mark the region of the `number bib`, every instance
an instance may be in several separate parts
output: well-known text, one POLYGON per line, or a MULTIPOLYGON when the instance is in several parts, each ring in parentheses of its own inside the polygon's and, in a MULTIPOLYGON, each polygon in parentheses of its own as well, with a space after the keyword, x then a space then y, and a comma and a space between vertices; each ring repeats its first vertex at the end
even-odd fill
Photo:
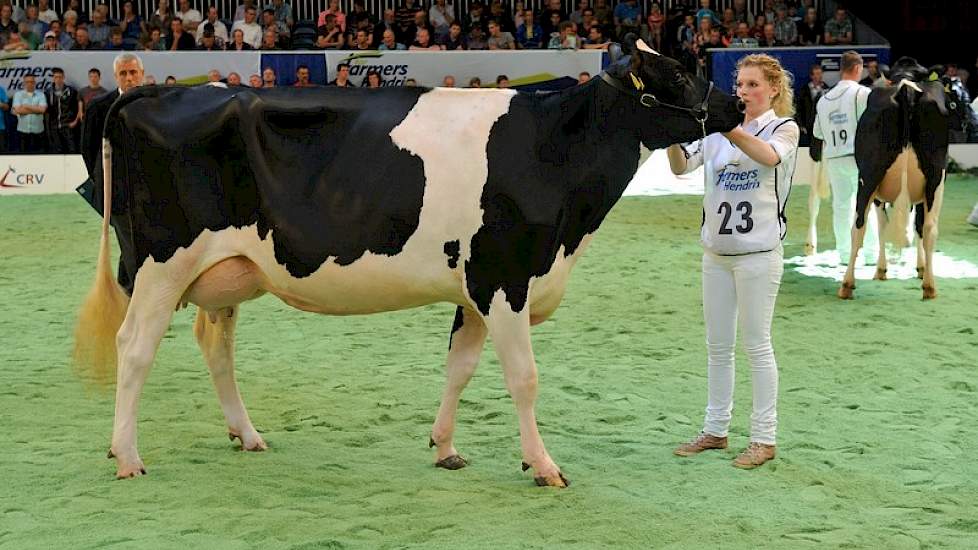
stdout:
POLYGON ((861 113, 860 104, 865 105, 865 100, 869 93, 870 89, 851 81, 843 81, 820 98, 817 107, 817 117, 823 141, 822 158, 834 158, 853 155, 857 123, 861 113))
MULTIPOLYGON (((794 151, 776 167, 766 167, 749 158, 720 135, 716 133, 713 144, 716 148, 706 148, 706 152, 715 152, 706 163, 708 177, 704 197, 703 225, 701 231, 701 240, 706 249, 718 255, 738 255, 767 251, 776 248, 785 235, 786 227, 783 212, 795 163, 794 151)), ((767 142, 776 128, 791 119, 774 119, 756 135, 767 142)))

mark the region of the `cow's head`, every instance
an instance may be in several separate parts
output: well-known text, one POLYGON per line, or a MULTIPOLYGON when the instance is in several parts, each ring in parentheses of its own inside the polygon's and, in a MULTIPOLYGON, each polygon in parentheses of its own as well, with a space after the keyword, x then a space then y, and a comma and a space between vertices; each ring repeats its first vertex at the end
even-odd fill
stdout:
POLYGON ((610 51, 611 63, 601 77, 603 81, 618 90, 623 108, 634 115, 632 119, 637 123, 641 140, 650 149, 662 148, 671 144, 696 140, 714 132, 731 130, 743 120, 743 103, 716 88, 709 82, 687 71, 682 64, 653 50, 641 40, 628 36, 621 47, 613 46, 610 51))
POLYGON ((939 76, 944 72, 943 66, 923 67, 914 58, 902 57, 894 63, 887 78, 895 85, 901 88, 895 100, 903 104, 908 113, 923 108, 932 109, 946 118, 948 127, 953 130, 963 130, 970 113, 970 107, 955 87, 957 83, 948 78, 939 76))

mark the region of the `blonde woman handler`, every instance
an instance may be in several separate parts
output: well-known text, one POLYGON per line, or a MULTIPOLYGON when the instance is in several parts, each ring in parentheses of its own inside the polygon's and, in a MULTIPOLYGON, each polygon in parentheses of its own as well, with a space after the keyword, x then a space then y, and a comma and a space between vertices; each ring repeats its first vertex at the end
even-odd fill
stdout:
POLYGON ((771 340, 772 315, 783 271, 782 241, 786 232, 784 210, 790 189, 800 131, 793 119, 791 78, 776 59, 762 53, 744 57, 737 65, 737 95, 746 103, 745 121, 729 133, 711 135, 691 146, 691 154, 677 144, 667 149, 671 168, 675 174, 687 173, 703 164, 706 174, 701 240, 704 247, 702 267, 704 313, 708 354, 708 403, 703 431, 698 436, 674 449, 677 456, 692 456, 708 449, 725 449, 733 404, 735 343, 738 326, 751 366, 753 397, 750 444, 733 462, 734 467, 754 468, 776 457, 776 444, 778 373, 771 340))

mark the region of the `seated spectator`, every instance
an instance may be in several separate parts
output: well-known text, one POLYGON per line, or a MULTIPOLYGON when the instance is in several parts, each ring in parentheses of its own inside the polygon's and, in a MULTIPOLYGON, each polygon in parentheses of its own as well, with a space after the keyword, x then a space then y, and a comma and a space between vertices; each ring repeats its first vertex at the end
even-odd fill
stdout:
POLYGON ((507 75, 498 75, 496 79, 496 87, 500 89, 510 88, 510 83, 507 75))
POLYGON ((308 66, 304 65, 299 65, 296 70, 296 80, 293 86, 298 88, 309 87, 315 87, 316 85, 310 81, 310 70, 308 66))
POLYGON ((123 3, 123 15, 119 23, 123 30, 123 38, 138 40, 144 31, 144 26, 141 18, 135 13, 132 0, 128 0, 123 3))
POLYGON ((13 12, 13 7, 8 3, 0 4, 0 36, 4 41, 12 34, 17 34, 18 31, 17 24, 12 18, 13 12))
POLYGON ((368 50, 372 49, 372 45, 370 43, 370 36, 365 29, 361 29, 356 31, 356 37, 353 49, 358 50, 368 50))
POLYGON ((594 49, 607 50, 611 43, 610 39, 604 36, 602 29, 598 24, 591 27, 587 42, 582 47, 585 49, 594 49))
POLYGON ((183 31, 190 35, 195 45, 196 43, 198 30, 203 18, 200 12, 190 6, 189 0, 179 0, 179 8, 174 15, 182 21, 183 31))
POLYGON ((734 19, 739 23, 746 23, 749 29, 753 25, 754 19, 753 15, 747 5, 747 0, 734 0, 732 7, 734 11, 734 19))
POLYGON ((270 67, 266 67, 262 72, 262 88, 271 88, 277 86, 277 80, 275 71, 270 67))
POLYGON ((434 36, 435 36, 433 27, 428 22, 426 14, 423 10, 418 10, 415 14, 412 23, 412 28, 414 32, 414 40, 411 42, 417 41, 417 36, 422 28, 423 29, 427 30, 432 43, 434 43, 434 36))
POLYGON ((50 8, 49 0, 38 0, 38 19, 46 24, 50 24, 50 22, 59 18, 56 12, 50 8))
POLYGON ((48 30, 48 26, 46 22, 42 21, 38 18, 38 7, 34 4, 28 4, 26 12, 26 16, 24 22, 28 24, 30 31, 40 39, 48 30))
MULTIPOLYGON (((16 32, 10 35, 6 43, 3 47, 3 51, 28 51, 31 49, 27 43, 23 39, 20 33, 16 32)), ((0 117, 3 117, 2 113, 0 113, 0 117)))
POLYGON ((328 83, 327 86, 348 87, 352 87, 352 84, 349 79, 350 68, 347 63, 341 63, 337 65, 337 77, 328 83))
POLYGON ((523 13, 523 23, 517 30, 516 41, 521 49, 542 49, 544 37, 542 28, 539 24, 535 22, 533 9, 526 9, 523 13))
POLYGON ((784 45, 789 46, 797 45, 798 39, 798 31, 796 22, 787 16, 787 7, 783 4, 778 4, 775 11, 776 15, 773 23, 775 28, 775 38, 784 45))
POLYGON ((263 32, 267 32, 268 29, 272 29, 275 31, 279 41, 279 46, 282 46, 283 39, 287 39, 290 34, 290 31, 288 27, 276 19, 274 10, 269 8, 262 11, 261 17, 262 15, 261 25, 263 32))
POLYGON ((578 81, 578 85, 582 85, 585 84, 590 81, 591 77, 590 73, 586 71, 579 73, 578 81))
POLYGON ((480 25, 476 24, 470 30, 465 39, 465 49, 470 50, 487 50, 488 48, 485 33, 480 25))
POLYGON ((249 86, 253 88, 263 88, 262 83, 263 84, 262 80, 260 76, 256 74, 252 74, 249 78, 249 86))
POLYGON ((481 79, 478 77, 472 77, 469 82, 468 84, 468 88, 481 88, 481 79))
POLYGON ((320 12, 317 22, 317 26, 324 26, 327 15, 333 15, 337 27, 340 29, 341 33, 346 31, 346 16, 340 6, 339 0, 329 0, 328 7, 324 11, 320 12))
POLYGON ((461 25, 457 20, 451 24, 448 36, 443 39, 442 44, 446 50, 452 51, 459 50, 464 50, 468 49, 466 38, 463 34, 461 25))
MULTIPOLYGON (((647 23, 650 35, 650 37, 655 35, 664 36, 665 30, 665 17, 659 4, 654 2, 650 8, 650 12, 647 18, 647 23)), ((662 51, 660 50, 652 47, 658 51, 662 51)))
POLYGON ((43 44, 40 49, 46 51, 58 51, 62 50, 61 46, 54 31, 48 31, 45 35, 43 44))
POLYGON ((435 0, 428 13, 428 19, 434 30, 434 35, 435 41, 441 43, 444 39, 449 34, 451 25, 454 21, 454 8, 452 4, 448 4, 445 0, 435 0))
POLYGON ((767 23, 766 17, 762 13, 754 17, 755 23, 751 28, 750 32, 752 37, 759 41, 764 37, 764 29, 767 23))
POLYGON ((465 32, 469 34, 474 27, 481 27, 484 34, 487 30, 487 26, 488 20, 487 16, 483 14, 483 4, 478 0, 474 0, 470 5, 468 12, 463 17, 462 25, 465 32))
POLYGON ((516 32, 516 27, 511 16, 508 12, 507 7, 503 4, 502 0, 492 0, 490 7, 490 13, 489 17, 490 21, 497 21, 502 32, 508 33, 511 35, 516 32))
POLYGON ((226 45, 226 51, 246 51, 254 49, 251 45, 244 41, 244 31, 239 28, 232 30, 232 39, 230 43, 226 45))
POLYGON ((738 22, 735 15, 733 8, 729 7, 723 10, 719 24, 720 30, 722 35, 728 35, 732 36, 736 28, 738 22))
POLYGON ((195 42, 194 37, 183 29, 182 20, 178 17, 173 17, 170 22, 170 32, 167 41, 167 50, 174 51, 189 51, 195 49, 195 42))
POLYGON ((373 89, 382 88, 382 81, 380 73, 375 70, 369 70, 364 81, 365 87, 373 89))
POLYGON ((169 86, 173 86, 177 85, 177 80, 174 76, 170 75, 169 75, 165 78, 164 83, 164 85, 169 86))
POLYGON ((455 77, 452 75, 446 75, 443 80, 441 87, 450 88, 454 88, 456 85, 455 77))
MULTIPOLYGON (((87 24, 89 21, 88 13, 83 10, 81 0, 68 0, 66 9, 75 12, 76 16, 76 23, 87 24)), ((13 18, 18 19, 17 14, 15 13, 13 18)))
POLYGON ((383 37, 382 42, 378 48, 379 50, 386 51, 406 50, 408 48, 403 44, 396 42, 395 34, 393 30, 389 29, 383 32, 383 37))
MULTIPOLYGON (((199 29, 206 29, 207 25, 211 25, 212 31, 218 47, 223 48, 224 44, 228 42, 230 37, 226 26, 218 17, 217 7, 213 6, 209 6, 206 18, 200 25, 199 29)), ((198 43, 202 42, 203 34, 199 32, 197 36, 198 43)))
POLYGON ((700 9, 697 11, 695 16, 697 28, 701 28, 701 23, 704 18, 710 19, 711 24, 711 28, 721 24, 721 19, 717 13, 710 8, 710 0, 700 0, 700 9))
MULTIPOLYGON (((41 40, 40 37, 31 31, 31 25, 26 20, 21 22, 18 26, 19 42, 24 44, 26 50, 35 50, 39 48, 41 40)), ((21 48, 15 48, 19 50, 21 48)))
POLYGON ((96 47, 101 48, 108 42, 111 28, 105 21, 105 17, 101 10, 95 10, 93 13, 93 21, 87 28, 90 40, 96 47))
POLYGON ((384 42, 383 37, 386 31, 391 30, 395 35, 395 43, 399 42, 397 39, 398 27, 396 23, 395 13, 393 9, 385 9, 383 13, 383 19, 375 25, 373 30, 374 34, 374 43, 380 44, 380 43, 384 42))
POLYGON ((564 12, 561 0, 545 0, 544 7, 540 12, 538 20, 543 28, 544 35, 548 37, 557 32, 560 22, 568 19, 568 15, 564 12))
POLYGON ((589 33, 591 27, 598 24, 596 19, 594 16, 594 12, 592 8, 587 8, 583 10, 581 18, 582 19, 581 23, 575 23, 578 34, 581 38, 585 38, 589 33))
POLYGON ((235 12, 234 16, 232 20, 232 25, 237 22, 244 20, 245 14, 248 8, 254 8, 257 12, 257 7, 254 0, 243 0, 243 2, 237 6, 235 12))
POLYGON ((420 28, 417 33, 417 37, 415 41, 408 49, 417 51, 420 50, 424 50, 439 51, 444 49, 443 46, 435 44, 431 41, 431 36, 426 28, 420 28))
MULTIPOLYGON (((613 10, 608 0, 594 0, 593 13, 595 19, 603 28, 607 33, 612 28, 614 21, 613 14, 613 10)), ((543 31, 547 32, 546 27, 543 31)))
POLYGON ((344 44, 342 31, 336 24, 336 19, 334 14, 328 14, 325 18, 325 23, 318 28, 317 47, 321 49, 342 49, 344 44))
POLYGON ((163 35, 168 37, 170 26, 173 16, 174 16, 168 0, 158 0, 158 8, 152 15, 149 20, 148 25, 158 27, 163 35))
POLYGON ((774 24, 769 23, 764 26, 764 35, 758 42, 760 47, 764 48, 785 46, 782 42, 776 38, 774 24))
POLYGON ((551 35, 548 45, 548 49, 576 49, 579 47, 577 34, 573 32, 574 24, 569 21, 563 21, 558 28, 558 32, 551 35))
POLYGON ((524 24, 524 20, 525 6, 521 0, 517 0, 514 4, 513 13, 513 20, 514 28, 517 29, 524 24))
POLYGON ((516 44, 512 35, 508 32, 503 32, 500 25, 497 21, 493 20, 489 22, 489 37, 487 41, 488 49, 493 50, 516 50, 516 44))
MULTIPOLYGON (((289 30, 294 22, 292 13, 292 9, 289 3, 282 0, 272 0, 272 3, 268 7, 273 10, 275 19, 279 26, 289 30)), ((362 8, 363 5, 363 0, 354 0, 354 6, 359 3, 362 8)))
POLYGON ((256 21, 256 11, 254 7, 246 7, 245 12, 244 19, 240 21, 236 21, 232 26, 232 33, 237 29, 243 31, 243 40, 250 45, 252 49, 256 49, 260 46, 262 37, 262 30, 256 21))
POLYGON ((58 43, 60 49, 65 50, 70 48, 73 43, 73 41, 70 36, 62 32, 62 26, 60 20, 54 20, 49 25, 50 30, 45 35, 46 38, 48 33, 52 33, 58 43))
POLYGON ((235 72, 230 72, 227 77, 226 81, 228 86, 241 86, 242 82, 241 78, 239 74, 235 72))
POLYGON ((109 42, 103 46, 103 50, 123 50, 123 43, 124 29, 121 27, 113 27, 110 32, 109 42))
POLYGON ((824 31, 822 24, 818 21, 816 9, 812 7, 807 9, 804 17, 797 27, 800 46, 816 46, 822 43, 824 31))
POLYGON ((853 25, 847 14, 847 10, 841 7, 836 9, 835 16, 824 25, 824 30, 823 43, 826 45, 845 45, 853 43, 853 25))
POLYGON ((218 42, 212 27, 210 27, 205 23, 205 27, 201 33, 201 41, 197 48, 199 51, 223 51, 223 48, 218 42))
POLYGON ((94 50, 97 48, 91 43, 88 31, 86 27, 81 27, 76 30, 74 44, 70 49, 73 51, 85 51, 94 50))
POLYGON ((353 0, 353 10, 346 14, 346 24, 348 28, 356 29, 361 28, 361 21, 367 21, 367 28, 369 28, 371 33, 374 32, 372 28, 377 22, 375 17, 365 9, 365 0, 353 0))
POLYGON ((167 49, 164 38, 162 37, 161 30, 154 25, 150 27, 148 34, 144 35, 141 41, 142 49, 149 51, 166 51, 167 49))
POLYGON ((260 45, 260 49, 265 51, 274 50, 282 50, 279 46, 277 33, 273 28, 269 28, 264 31, 262 41, 260 45))
POLYGON ((357 43, 357 33, 361 31, 366 32, 368 49, 375 47, 373 26, 369 19, 363 18, 357 19, 355 24, 348 17, 348 29, 350 29, 346 36, 348 46, 352 49, 356 49, 357 43))
POLYGON ((584 10, 589 9, 590 4, 589 0, 579 0, 577 5, 577 9, 569 14, 568 19, 573 22, 579 26, 581 26, 583 22, 583 14, 584 10))
POLYGON ((739 48, 755 48, 759 47, 758 41, 750 34, 750 30, 746 22, 740 22, 737 27, 729 45, 730 47, 739 48))

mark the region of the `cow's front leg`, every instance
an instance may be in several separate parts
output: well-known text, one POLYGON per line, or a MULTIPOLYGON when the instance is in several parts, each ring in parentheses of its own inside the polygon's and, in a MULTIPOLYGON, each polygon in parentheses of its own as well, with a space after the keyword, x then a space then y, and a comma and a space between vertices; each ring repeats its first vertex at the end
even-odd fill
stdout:
POLYGON ((938 223, 942 202, 944 185, 942 181, 935 191, 934 203, 931 208, 926 208, 926 199, 922 205, 925 209, 923 227, 923 245, 925 256, 925 260, 922 287, 924 300, 937 298, 936 284, 934 277, 934 269, 933 256, 938 235, 938 223))
POLYGON ((118 361, 117 384, 114 426, 109 456, 117 460, 117 479, 146 475, 146 471, 137 451, 137 427, 138 405, 142 389, 154 361, 158 346, 169 324, 182 291, 166 291, 166 279, 153 275, 160 275, 160 270, 151 270, 144 265, 137 277, 132 299, 117 337, 118 361))
POLYGON ((194 333, 204 356, 227 423, 229 439, 240 438, 242 451, 266 451, 267 446, 252 424, 238 391, 234 373, 234 354, 235 331, 239 308, 235 306, 208 313, 200 307, 194 326, 194 333))
POLYGON ((435 466, 452 470, 459 469, 468 464, 458 453, 453 444, 453 436, 456 423, 456 413, 461 394, 476 370, 488 331, 483 319, 472 310, 459 306, 456 311, 449 348, 446 367, 447 380, 440 407, 432 429, 429 446, 437 446, 435 466))
POLYGON ((492 301, 487 323, 498 356, 503 367, 506 384, 515 404, 518 413, 524 470, 534 468, 536 484, 543 486, 566 487, 569 483, 547 452, 539 432, 535 417, 534 407, 537 394, 537 372, 530 339, 529 303, 525 304, 521 312, 513 312, 502 291, 497 291, 492 301))

